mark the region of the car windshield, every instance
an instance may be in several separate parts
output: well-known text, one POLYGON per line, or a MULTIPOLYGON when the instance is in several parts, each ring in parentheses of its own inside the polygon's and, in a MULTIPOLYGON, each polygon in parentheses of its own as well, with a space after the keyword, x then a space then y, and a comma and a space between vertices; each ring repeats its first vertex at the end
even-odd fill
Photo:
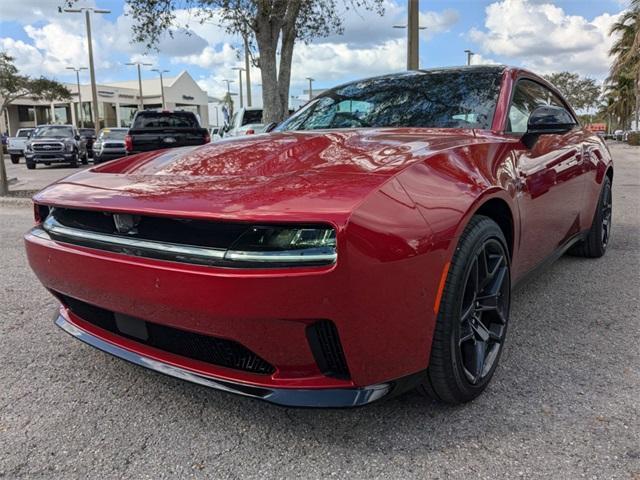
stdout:
POLYGON ((117 140, 124 140, 128 130, 124 129, 125 130, 114 130, 102 131, 100 135, 101 140, 102 139, 117 140))
POLYGON ((50 137, 59 138, 68 138, 73 137, 73 128, 68 126, 43 126, 37 128, 33 136, 36 138, 50 137))
POLYGON ((185 112, 144 112, 136 115, 132 129, 151 128, 199 128, 198 120, 193 113, 185 112))
POLYGON ((262 123, 262 117, 263 113, 262 108, 258 110, 245 110, 242 120, 242 126, 249 124, 258 124, 262 123))
POLYGON ((313 100, 283 123, 277 130, 305 130, 376 127, 486 128, 490 128, 498 97, 502 70, 497 68, 488 69, 468 69, 416 72, 375 78, 356 82, 333 89, 313 100))

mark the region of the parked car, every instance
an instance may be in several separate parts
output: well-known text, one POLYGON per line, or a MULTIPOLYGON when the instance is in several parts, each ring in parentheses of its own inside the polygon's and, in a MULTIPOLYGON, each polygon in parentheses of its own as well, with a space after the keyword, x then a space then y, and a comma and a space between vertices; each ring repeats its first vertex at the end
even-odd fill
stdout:
POLYGON ((624 138, 624 130, 615 130, 614 135, 613 133, 614 137, 615 140, 622 141, 624 138))
POLYGON ((564 252, 591 258, 604 256, 611 232, 613 162, 604 141, 580 125, 575 113, 559 91, 541 77, 523 69, 500 66, 473 66, 399 73, 351 83, 324 92, 269 134, 223 141, 193 149, 167 150, 127 157, 71 176, 34 196, 36 225, 25 237, 29 263, 44 286, 62 303, 56 325, 80 340, 136 364, 203 385, 288 406, 342 407, 362 405, 414 388, 452 405, 474 399, 486 388, 495 371, 505 343, 514 286, 564 252))
POLYGON ((221 139, 222 138, 221 134, 223 129, 223 127, 210 127, 209 131, 210 133, 211 141, 216 141, 221 139))
POLYGON ((94 128, 80 128, 79 133, 82 138, 86 144, 86 148, 88 157, 94 158, 94 150, 93 146, 96 139, 96 134, 94 128))
MULTIPOLYGON (((255 107, 245 107, 237 110, 232 116, 228 125, 224 128, 223 137, 243 136, 247 134, 262 133, 267 126, 263 121, 263 109, 255 107)), ((290 108, 289 115, 293 114, 294 110, 290 108)))
POLYGON ((26 142, 24 151, 27 169, 35 169, 38 163, 49 165, 53 163, 67 163, 73 167, 77 167, 79 162, 87 165, 88 161, 86 148, 86 144, 81 137, 77 129, 71 125, 42 125, 37 127, 26 142))
POLYGON ((26 143, 29 137, 34 130, 34 128, 22 128, 17 131, 15 137, 7 137, 7 150, 10 156, 11 162, 14 164, 19 164, 20 157, 24 156, 24 151, 26 143))
POLYGON ((128 128, 105 128, 100 131, 98 138, 94 144, 94 163, 99 164, 106 161, 126 156, 125 137, 128 132, 128 128))
POLYGON ((126 151, 128 155, 148 151, 170 148, 202 145, 210 142, 210 135, 207 129, 201 127, 198 118, 194 113, 185 111, 162 111, 144 110, 136 113, 129 131, 125 138, 126 151))

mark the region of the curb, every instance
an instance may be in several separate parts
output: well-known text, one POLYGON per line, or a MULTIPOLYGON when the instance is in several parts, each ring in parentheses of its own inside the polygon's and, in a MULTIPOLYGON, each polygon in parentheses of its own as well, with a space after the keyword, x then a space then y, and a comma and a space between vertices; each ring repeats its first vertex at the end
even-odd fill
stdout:
POLYGON ((0 197, 0 206, 28 207, 31 207, 33 203, 30 197, 0 197))

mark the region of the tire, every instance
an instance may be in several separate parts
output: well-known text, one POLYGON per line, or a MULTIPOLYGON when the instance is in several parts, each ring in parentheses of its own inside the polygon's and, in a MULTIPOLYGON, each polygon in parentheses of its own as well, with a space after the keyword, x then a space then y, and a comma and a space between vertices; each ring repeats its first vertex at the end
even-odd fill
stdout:
POLYGON ((586 238, 571 248, 569 252, 571 255, 589 258, 598 258, 603 256, 609 243, 612 223, 612 189, 610 177, 605 176, 603 181, 599 199, 597 205, 592 224, 586 238))
POLYGON ((478 215, 473 217, 462 234, 450 264, 440 302, 432 344, 430 359, 426 377, 418 388, 420 392, 444 403, 459 404, 473 400, 483 392, 493 376, 502 352, 508 324, 511 292, 510 275, 510 263, 506 239, 499 226, 490 218, 478 215))
POLYGON ((70 163, 69 163, 72 168, 78 168, 79 164, 78 161, 78 156, 77 152, 70 163))
POLYGON ((34 162, 26 161, 26 165, 27 169, 32 170, 36 168, 36 163, 34 162))
POLYGON ((81 160, 81 162, 83 165, 87 165, 88 163, 88 152, 87 154, 86 151, 81 160))
POLYGON ((13 164, 18 164, 20 159, 20 155, 11 154, 10 157, 12 165, 13 164))

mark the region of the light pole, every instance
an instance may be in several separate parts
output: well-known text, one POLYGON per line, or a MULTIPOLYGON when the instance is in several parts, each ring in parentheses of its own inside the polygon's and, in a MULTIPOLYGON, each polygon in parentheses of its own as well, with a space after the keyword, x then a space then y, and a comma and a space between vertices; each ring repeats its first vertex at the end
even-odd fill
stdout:
POLYGON ((163 73, 168 73, 169 71, 170 70, 154 69, 150 70, 159 73, 161 90, 162 106, 163 109, 166 109, 165 99, 163 83, 163 73))
POLYGON ((238 71, 239 85, 239 96, 240 108, 243 108, 243 97, 242 76, 242 72, 246 70, 245 69, 241 67, 233 67, 232 70, 236 70, 238 71))
POLYGON ((475 55, 476 54, 472 51, 468 49, 466 49, 465 52, 467 55, 467 63, 466 63, 468 66, 471 65, 471 60, 473 55, 475 55))
POLYGON ((139 108, 140 110, 144 110, 143 94, 142 90, 141 73, 141 66, 152 66, 152 64, 150 63, 138 62, 128 62, 130 63, 126 63, 126 65, 131 66, 137 66, 137 70, 139 87, 139 108))
POLYGON ((227 94, 230 95, 231 95, 230 90, 230 84, 235 82, 234 81, 234 80, 223 79, 223 82, 225 82, 227 87, 227 94))
POLYGON ((419 30, 425 30, 427 27, 419 27, 419 0, 408 0, 407 11, 408 12, 407 25, 394 25, 393 28, 407 28, 407 70, 419 70, 419 30))
POLYGON ((95 76, 95 72, 92 47, 91 24, 91 18, 90 13, 105 14, 111 13, 110 10, 87 7, 80 8, 66 8, 62 10, 67 13, 85 13, 85 21, 86 25, 89 60, 89 66, 91 82, 92 96, 92 113, 95 131, 97 136, 100 128, 99 123, 99 118, 97 92, 95 76))
POLYGON ((80 87, 79 74, 80 70, 87 70, 87 67, 72 67, 70 66, 65 68, 76 72, 77 81, 78 97, 78 106, 79 104, 78 114, 80 126, 82 128, 84 128, 84 119, 82 103, 82 99, 80 87))
POLYGON ((243 35, 245 62, 246 87, 247 91, 247 106, 250 107, 252 106, 251 85, 250 70, 249 49, 247 35, 243 35))
POLYGON ((312 86, 314 79, 310 77, 306 77, 306 78, 309 82, 309 100, 312 100, 313 96, 313 88, 312 86))

